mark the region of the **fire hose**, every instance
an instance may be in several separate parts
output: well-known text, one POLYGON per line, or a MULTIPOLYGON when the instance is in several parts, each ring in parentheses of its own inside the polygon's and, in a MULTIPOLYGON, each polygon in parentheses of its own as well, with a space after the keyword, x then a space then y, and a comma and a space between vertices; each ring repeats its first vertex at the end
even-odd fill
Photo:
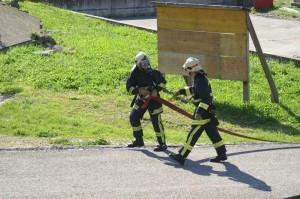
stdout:
MULTIPOLYGON (((141 108, 144 109, 145 109, 151 100, 154 100, 160 102, 166 106, 183 115, 191 119, 193 119, 193 115, 192 115, 184 110, 180 108, 168 101, 162 98, 155 96, 149 96, 145 101, 141 108)), ((224 133, 235 136, 249 139, 261 141, 270 142, 278 142, 276 141, 266 140, 252 137, 243 135, 236 133, 230 131, 222 128, 217 127, 218 130, 224 133)))

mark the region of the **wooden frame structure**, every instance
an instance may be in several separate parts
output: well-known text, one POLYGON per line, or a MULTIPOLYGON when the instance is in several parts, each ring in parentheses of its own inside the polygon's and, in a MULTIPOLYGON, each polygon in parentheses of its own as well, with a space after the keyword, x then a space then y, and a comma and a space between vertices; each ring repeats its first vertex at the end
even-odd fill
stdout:
MULTIPOLYGON (((250 32, 256 48, 262 52, 257 38, 249 16, 249 10, 241 7, 232 7, 191 4, 168 3, 152 2, 156 5, 157 21, 158 49, 158 63, 160 71, 167 74, 178 74, 187 77, 187 74, 180 67, 186 59, 191 56, 200 59, 202 66, 210 78, 243 81, 244 101, 250 101, 249 76, 249 32, 250 32)), ((278 102, 278 94, 276 88, 269 71, 262 53, 258 51, 265 73, 271 87, 274 102, 278 102)))

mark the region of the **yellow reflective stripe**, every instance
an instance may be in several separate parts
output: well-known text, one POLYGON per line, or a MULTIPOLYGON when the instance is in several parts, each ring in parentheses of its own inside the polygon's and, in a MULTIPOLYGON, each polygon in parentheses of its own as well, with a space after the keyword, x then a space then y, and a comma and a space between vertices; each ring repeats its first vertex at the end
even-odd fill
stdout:
POLYGON ((132 126, 133 131, 138 131, 142 130, 142 126, 141 125, 136 127, 132 126))
POLYGON ((211 119, 206 119, 204 120, 192 120, 192 125, 200 125, 200 126, 205 124, 211 121, 209 120, 211 119))
POLYGON ((156 132, 156 136, 159 137, 161 137, 162 143, 165 143, 165 139, 164 132, 161 119, 161 114, 159 114, 158 117, 158 123, 160 131, 161 132, 156 132))
POLYGON ((193 146, 189 145, 186 143, 184 145, 185 148, 191 151, 193 148, 193 146))
POLYGON ((141 87, 147 90, 148 88, 149 90, 149 86, 145 87, 141 87))
POLYGON ((163 107, 156 109, 151 112, 151 115, 155 115, 163 112, 163 107))
POLYGON ((166 84, 162 83, 161 83, 157 86, 164 88, 166 88, 166 84))
POLYGON ((135 88, 136 87, 130 87, 129 91, 128 92, 132 94, 132 93, 135 88))
POLYGON ((224 141, 222 140, 218 142, 214 144, 213 143, 214 148, 216 148, 220 147, 224 145, 224 141))
POLYGON ((201 99, 194 99, 193 102, 196 103, 201 101, 201 99))
POLYGON ((187 95, 191 95, 190 90, 190 88, 188 87, 184 87, 186 94, 187 95))
POLYGON ((162 132, 155 132, 157 137, 161 137, 163 134, 162 132))
POLYGON ((209 105, 206 104, 202 102, 199 103, 199 107, 200 107, 206 110, 208 109, 209 105))
POLYGON ((140 107, 136 104, 134 104, 133 109, 138 110, 139 108, 140 107))
POLYGON ((191 150, 193 149, 189 146, 191 146, 190 144, 195 133, 199 130, 201 126, 199 126, 195 128, 191 133, 188 140, 184 146, 184 147, 180 154, 183 156, 184 156, 185 152, 188 150, 192 151, 191 150))

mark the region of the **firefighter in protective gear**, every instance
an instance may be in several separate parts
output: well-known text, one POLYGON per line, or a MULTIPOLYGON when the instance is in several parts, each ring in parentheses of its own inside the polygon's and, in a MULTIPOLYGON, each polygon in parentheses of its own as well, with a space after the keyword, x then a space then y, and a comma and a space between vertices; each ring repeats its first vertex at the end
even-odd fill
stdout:
POLYGON ((163 111, 162 103, 152 100, 151 100, 145 110, 141 108, 146 99, 150 96, 159 96, 160 91, 166 88, 166 81, 161 72, 155 69, 151 68, 150 61, 147 55, 143 52, 139 52, 135 58, 135 63, 132 69, 129 77, 126 83, 126 88, 129 93, 135 96, 131 104, 132 109, 130 115, 130 123, 132 127, 133 131, 133 135, 136 139, 132 143, 128 144, 128 147, 137 147, 144 146, 143 135, 143 131, 141 123, 141 120, 148 109, 153 127, 155 131, 158 143, 157 147, 154 148, 154 151, 163 151, 167 149, 163 123, 162 122, 161 115, 163 111))
POLYGON ((213 103, 213 99, 211 87, 206 76, 207 76, 201 65, 199 60, 190 56, 183 65, 182 68, 190 74, 194 78, 191 86, 183 88, 174 93, 175 96, 182 95, 189 96, 187 95, 192 95, 194 105, 196 106, 194 113, 192 123, 187 136, 186 142, 182 148, 180 149, 178 154, 169 154, 170 157, 175 160, 183 166, 187 157, 191 151, 204 130, 205 130, 209 138, 212 142, 216 150, 217 154, 215 158, 210 159, 211 162, 218 162, 227 160, 226 149, 224 142, 221 137, 217 129, 218 121, 215 115, 215 107, 213 103))

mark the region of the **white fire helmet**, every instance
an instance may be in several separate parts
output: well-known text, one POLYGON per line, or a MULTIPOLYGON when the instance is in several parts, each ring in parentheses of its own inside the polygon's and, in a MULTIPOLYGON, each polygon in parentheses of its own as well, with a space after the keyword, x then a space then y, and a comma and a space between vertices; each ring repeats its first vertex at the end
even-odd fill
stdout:
POLYGON ((146 54, 142 51, 138 53, 135 58, 135 62, 137 66, 143 69, 148 68, 150 68, 150 60, 146 54))
POLYGON ((193 57, 189 57, 183 65, 182 68, 188 72, 196 72, 202 70, 202 67, 199 60, 198 59, 193 57))

